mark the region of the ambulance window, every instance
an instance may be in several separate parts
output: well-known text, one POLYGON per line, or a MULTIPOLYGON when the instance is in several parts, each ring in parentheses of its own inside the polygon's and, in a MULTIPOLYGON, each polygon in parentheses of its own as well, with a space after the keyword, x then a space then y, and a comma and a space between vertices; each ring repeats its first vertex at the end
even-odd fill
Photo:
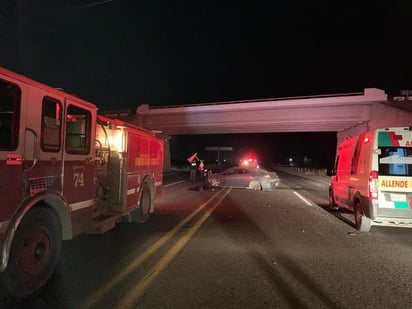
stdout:
POLYGON ((85 110, 81 108, 71 105, 69 105, 67 109, 66 122, 66 152, 73 154, 87 154, 90 152, 91 120, 91 115, 90 111, 85 110))
POLYGON ((60 150, 61 140, 61 103, 57 100, 50 97, 44 97, 42 107, 42 114, 41 137, 41 150, 48 152, 57 152, 60 150))
POLYGON ((412 148, 408 147, 380 147, 381 153, 379 156, 379 175, 388 176, 412 176, 412 148))
POLYGON ((363 142, 362 144, 363 138, 363 136, 362 136, 357 140, 356 144, 352 158, 351 169, 351 174, 354 174, 358 172, 360 158, 360 154, 362 150, 363 142))
POLYGON ((338 155, 335 162, 334 170, 337 171, 339 162, 339 155, 338 155))
POLYGON ((5 150, 12 150, 17 148, 18 143, 19 123, 21 91, 19 87, 16 85, 0 79, 0 149, 5 150))

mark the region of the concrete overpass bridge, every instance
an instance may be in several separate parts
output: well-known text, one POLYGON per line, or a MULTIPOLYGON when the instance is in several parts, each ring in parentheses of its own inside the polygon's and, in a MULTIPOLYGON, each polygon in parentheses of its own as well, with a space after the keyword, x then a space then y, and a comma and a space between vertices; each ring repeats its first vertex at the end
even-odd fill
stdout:
MULTIPOLYGON (((372 88, 366 88, 362 93, 354 93, 273 99, 224 102, 194 105, 159 107, 139 106, 134 115, 122 115, 110 114, 110 116, 119 118, 151 130, 161 131, 165 136, 178 135, 220 134, 235 133, 266 133, 289 132, 337 132, 337 143, 349 134, 359 134, 373 128, 395 126, 412 126, 412 102, 402 102, 394 103, 383 90, 372 88)), ((165 148, 165 160, 166 164, 171 160, 167 157, 169 149, 165 148)))

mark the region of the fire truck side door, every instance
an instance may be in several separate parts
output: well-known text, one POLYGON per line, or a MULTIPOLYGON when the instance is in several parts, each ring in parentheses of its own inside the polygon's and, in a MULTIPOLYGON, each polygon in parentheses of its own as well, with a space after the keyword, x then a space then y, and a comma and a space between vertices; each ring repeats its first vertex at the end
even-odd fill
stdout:
POLYGON ((22 132, 21 128, 25 126, 20 116, 22 107, 21 102, 25 95, 25 86, 1 77, 0 80, 0 195, 1 199, 0 224, 0 236, 3 231, 3 223, 10 219, 18 205, 22 201, 23 175, 23 136, 18 132, 22 132))
POLYGON ((94 191, 94 141, 96 114, 95 108, 81 105, 73 102, 67 101, 66 108, 64 137, 65 143, 63 192, 65 197, 69 203, 72 211, 75 211, 87 208, 93 205, 94 191))

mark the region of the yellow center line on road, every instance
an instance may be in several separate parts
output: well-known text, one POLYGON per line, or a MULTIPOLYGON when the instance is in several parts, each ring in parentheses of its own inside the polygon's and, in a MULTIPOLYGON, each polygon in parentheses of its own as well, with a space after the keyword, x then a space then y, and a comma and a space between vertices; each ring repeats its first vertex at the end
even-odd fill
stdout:
POLYGON ((159 261, 159 262, 150 269, 147 273, 145 277, 136 284, 134 288, 129 291, 120 301, 115 308, 135 308, 138 301, 149 287, 161 272, 170 264, 174 257, 178 254, 211 214, 221 203, 223 200, 232 189, 228 189, 211 208, 208 209, 199 219, 176 243, 159 261))
MULTIPOLYGON (((217 191, 217 192, 181 221, 171 230, 163 236, 152 245, 144 252, 138 256, 132 261, 119 273, 103 286, 94 292, 89 298, 82 308, 94 308, 103 297, 111 290, 117 285, 121 282, 137 268, 146 260, 152 255, 162 246, 169 240, 186 224, 209 204, 219 195, 221 191, 217 191)), ((222 196, 224 197, 227 195, 230 190, 229 190, 222 196)), ((220 198, 218 204, 224 199, 220 198)))

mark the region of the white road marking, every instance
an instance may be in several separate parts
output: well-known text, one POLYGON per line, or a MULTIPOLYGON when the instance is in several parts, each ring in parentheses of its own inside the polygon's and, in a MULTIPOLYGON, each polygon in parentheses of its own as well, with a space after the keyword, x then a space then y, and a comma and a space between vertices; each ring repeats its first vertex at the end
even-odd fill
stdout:
POLYGON ((297 196, 304 202, 308 205, 311 206, 313 205, 310 201, 306 199, 298 193, 295 191, 292 192, 297 196))
POLYGON ((182 180, 177 182, 176 182, 165 185, 163 185, 163 188, 170 187, 171 186, 185 182, 186 181, 182 180))

